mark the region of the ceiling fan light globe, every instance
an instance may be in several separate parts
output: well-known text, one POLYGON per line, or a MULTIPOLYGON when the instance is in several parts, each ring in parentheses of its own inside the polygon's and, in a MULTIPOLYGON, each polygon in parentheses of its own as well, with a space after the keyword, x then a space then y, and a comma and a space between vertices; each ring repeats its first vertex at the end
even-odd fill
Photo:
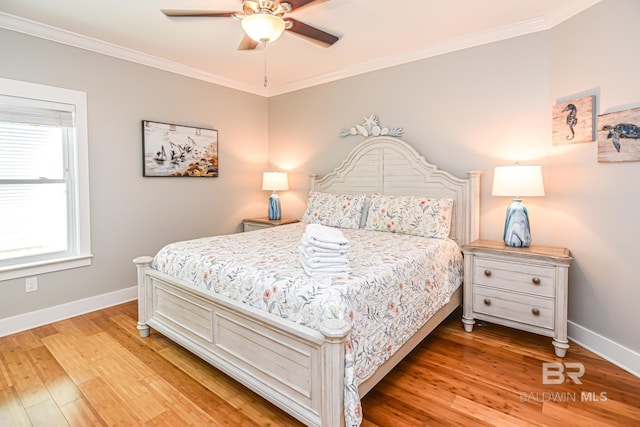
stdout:
POLYGON ((252 39, 257 42, 272 42, 278 39, 285 29, 285 23, 283 19, 277 16, 261 13, 247 16, 242 20, 241 25, 246 34, 252 39))

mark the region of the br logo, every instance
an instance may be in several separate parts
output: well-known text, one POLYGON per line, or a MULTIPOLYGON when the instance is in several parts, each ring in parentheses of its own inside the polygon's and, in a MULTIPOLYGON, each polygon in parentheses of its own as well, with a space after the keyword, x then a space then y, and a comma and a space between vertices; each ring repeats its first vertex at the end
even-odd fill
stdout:
POLYGON ((561 384, 571 381, 576 384, 581 385, 582 383, 579 378, 583 376, 585 372, 585 368, 582 363, 572 362, 561 363, 557 362, 548 362, 542 364, 542 380, 543 384, 561 384))

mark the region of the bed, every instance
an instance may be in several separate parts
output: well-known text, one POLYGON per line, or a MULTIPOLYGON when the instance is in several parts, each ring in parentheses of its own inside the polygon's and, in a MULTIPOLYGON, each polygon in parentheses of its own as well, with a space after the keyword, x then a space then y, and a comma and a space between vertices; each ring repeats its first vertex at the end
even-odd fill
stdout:
POLYGON ((153 328, 186 348, 306 424, 316 426, 358 425, 361 415, 359 400, 461 303, 461 284, 432 287, 433 282, 446 282, 436 272, 454 281, 456 267, 451 263, 429 265, 423 254, 441 252, 446 249, 431 249, 432 241, 441 240, 459 252, 459 247, 478 238, 479 190, 480 172, 469 172, 466 179, 458 178, 431 165, 410 145, 396 138, 376 137, 361 142, 334 171, 320 179, 313 174, 310 178, 310 194, 321 198, 341 195, 351 200, 362 200, 362 212, 384 200, 396 201, 413 196, 434 201, 449 200, 447 239, 437 239, 375 230, 375 221, 371 217, 343 230, 351 245, 352 274, 315 280, 298 274, 302 270, 294 258, 298 255, 296 245, 305 228, 303 223, 244 233, 180 242, 164 248, 154 257, 144 256, 135 259, 138 275, 139 333, 145 338, 153 328), (401 291, 397 297, 400 302, 388 308, 402 316, 403 322, 386 318, 388 324, 403 323, 411 326, 401 333, 386 327, 378 327, 380 336, 394 336, 394 343, 385 343, 367 331, 361 318, 376 319, 380 310, 350 300, 360 294, 370 303, 383 287, 364 285, 375 280, 393 282, 401 291), (414 291, 415 283, 428 283, 427 298, 437 300, 435 307, 421 301, 414 291), (285 292, 294 285, 315 291, 313 298, 285 292), (210 249, 215 244, 221 258, 214 268, 195 256, 209 259, 219 257, 210 249), (351 308, 362 305, 365 316, 355 309, 342 311, 343 300, 348 300, 351 308), (316 306, 308 303, 319 295, 328 301, 316 306), (405 308, 417 318, 408 319, 397 307, 405 308), (391 270, 405 276, 391 279, 386 278, 391 270), (252 241, 259 246, 255 253, 246 249, 252 241), (364 347, 378 355, 362 357, 364 347), (228 277, 240 285, 230 291, 228 277))

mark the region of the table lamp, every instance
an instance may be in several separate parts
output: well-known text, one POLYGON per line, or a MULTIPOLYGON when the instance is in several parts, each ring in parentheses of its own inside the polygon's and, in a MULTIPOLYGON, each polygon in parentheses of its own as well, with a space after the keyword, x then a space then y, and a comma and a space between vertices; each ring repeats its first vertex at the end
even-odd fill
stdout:
POLYGON ((492 194, 494 196, 509 196, 514 197, 513 201, 507 209, 503 238, 505 245, 513 247, 528 247, 531 242, 530 226, 526 207, 520 197, 545 196, 544 190, 541 166, 522 166, 517 164, 513 166, 501 166, 495 167, 494 172, 492 194))
POLYGON ((279 220, 281 217, 281 207, 279 198, 276 191, 289 190, 287 172, 263 172, 262 190, 273 191, 269 199, 268 220, 279 220))

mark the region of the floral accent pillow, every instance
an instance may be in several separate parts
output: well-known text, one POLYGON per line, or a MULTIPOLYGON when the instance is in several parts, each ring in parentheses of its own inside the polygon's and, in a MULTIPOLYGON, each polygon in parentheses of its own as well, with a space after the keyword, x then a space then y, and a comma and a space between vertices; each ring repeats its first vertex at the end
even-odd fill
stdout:
POLYGON ((365 228, 370 230, 385 231, 442 239, 449 237, 453 202, 451 198, 434 199, 425 197, 409 196, 385 196, 372 194, 365 228))
POLYGON ((311 192, 308 198, 306 210, 301 221, 308 224, 315 223, 331 227, 348 228, 358 229, 362 217, 365 198, 365 194, 351 195, 316 192, 311 192))

